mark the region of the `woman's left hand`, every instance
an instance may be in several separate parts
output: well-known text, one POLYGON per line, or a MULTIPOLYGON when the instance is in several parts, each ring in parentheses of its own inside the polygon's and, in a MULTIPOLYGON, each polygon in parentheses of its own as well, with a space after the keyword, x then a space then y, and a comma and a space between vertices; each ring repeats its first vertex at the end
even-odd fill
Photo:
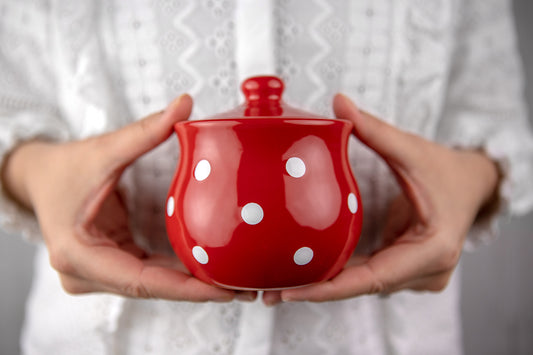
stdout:
POLYGON ((493 198, 498 185, 499 173, 495 163, 479 151, 454 150, 402 131, 361 111, 345 96, 337 95, 334 101, 335 116, 353 121, 355 136, 384 159, 397 179, 403 192, 390 204, 388 216, 384 223, 384 246, 371 255, 355 257, 334 279, 305 287, 274 292, 264 292, 263 301, 270 305, 283 301, 327 301, 344 299, 366 294, 389 293, 405 289, 425 291, 439 291, 445 288, 458 262, 466 236, 478 213, 493 198))

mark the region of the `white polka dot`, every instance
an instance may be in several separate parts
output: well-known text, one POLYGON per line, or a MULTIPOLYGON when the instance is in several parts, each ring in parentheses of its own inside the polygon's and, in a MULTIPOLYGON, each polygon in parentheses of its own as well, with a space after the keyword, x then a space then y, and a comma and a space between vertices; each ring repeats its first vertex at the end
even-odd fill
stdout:
POLYGON ((356 197, 354 193, 350 193, 348 196, 348 206, 350 211, 354 214, 357 212, 358 208, 358 203, 356 197))
POLYGON ((242 208, 241 212, 241 216, 244 221, 248 224, 251 225, 255 225, 259 223, 263 219, 264 215, 263 210, 259 204, 255 203, 248 203, 242 208))
POLYGON ((306 168, 305 164, 302 159, 301 159, 297 157, 292 157, 287 160, 286 165, 286 170, 289 175, 293 177, 298 178, 302 177, 305 173, 306 172, 306 168))
POLYGON ((201 264, 207 264, 209 260, 208 254, 207 253, 203 248, 199 246, 195 246, 192 250, 192 253, 195 259, 201 264))
POLYGON ((312 249, 308 247, 302 247, 296 251, 293 258, 295 263, 298 265, 305 265, 307 264, 313 259, 314 253, 312 249))
POLYGON ((166 209, 167 207, 167 214, 170 218, 173 214, 175 209, 175 201, 173 197, 172 196, 168 198, 166 209))
POLYGON ((196 167, 194 172, 194 176, 197 181, 202 181, 206 179, 210 174, 211 170, 211 166, 209 162, 210 161, 204 160, 199 161, 196 167))

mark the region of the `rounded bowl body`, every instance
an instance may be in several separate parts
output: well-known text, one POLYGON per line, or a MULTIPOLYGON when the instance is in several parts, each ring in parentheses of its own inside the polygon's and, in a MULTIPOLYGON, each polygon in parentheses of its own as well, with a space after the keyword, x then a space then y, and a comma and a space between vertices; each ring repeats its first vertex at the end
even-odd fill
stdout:
POLYGON ((347 157, 348 138, 352 128, 351 123, 343 120, 294 117, 273 118, 255 118, 214 119, 182 122, 175 126, 181 149, 180 160, 168 194, 166 210, 166 224, 171 246, 190 272, 203 281, 228 288, 261 290, 290 288, 327 280, 336 275, 343 267, 355 248, 361 231, 362 213, 360 194, 347 157))

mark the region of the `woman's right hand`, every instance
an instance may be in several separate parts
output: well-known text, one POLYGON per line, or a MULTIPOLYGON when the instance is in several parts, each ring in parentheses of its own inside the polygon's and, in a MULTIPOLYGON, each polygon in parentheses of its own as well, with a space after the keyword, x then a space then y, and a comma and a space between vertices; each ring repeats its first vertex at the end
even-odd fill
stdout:
MULTIPOLYGON (((175 123, 189 118, 193 102, 189 96, 185 95, 172 102, 164 112, 156 113, 116 131, 84 140, 65 143, 54 143, 35 141, 24 143, 13 151, 2 169, 2 178, 9 193, 21 203, 34 211, 38 219, 50 257, 50 263, 58 272, 64 289, 70 293, 108 292, 132 297, 195 301, 229 301, 237 296, 235 292, 208 285, 187 273, 176 258, 157 255, 148 255, 134 244, 129 226, 127 210, 117 187, 118 182, 124 170, 139 157, 159 145, 171 135, 175 123)), ((240 293, 238 299, 252 299, 255 295, 251 293, 240 293)))

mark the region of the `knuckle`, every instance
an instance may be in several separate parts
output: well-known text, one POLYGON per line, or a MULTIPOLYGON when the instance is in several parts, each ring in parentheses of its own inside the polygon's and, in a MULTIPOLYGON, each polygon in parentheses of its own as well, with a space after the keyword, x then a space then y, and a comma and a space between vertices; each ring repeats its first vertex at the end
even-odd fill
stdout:
POLYGON ((369 287, 367 291, 368 294, 380 294, 386 292, 388 289, 389 285, 377 275, 370 264, 367 264, 367 270, 370 277, 369 287))
POLYGON ((452 274, 452 272, 442 272, 444 273, 437 274, 433 276, 424 278, 419 280, 415 280, 413 283, 409 284, 406 288, 416 291, 421 292, 433 292, 437 293, 442 291, 447 288, 452 274))
POLYGON ((378 294, 385 293, 388 289, 385 283, 377 279, 375 279, 374 282, 372 282, 369 292, 369 294, 378 294))
POLYGON ((50 264, 58 273, 63 274, 73 274, 75 271, 75 269, 68 257, 68 253, 67 253, 62 249, 54 249, 49 251, 49 260, 50 264))
POLYGON ((448 285, 449 283, 450 277, 449 275, 445 275, 434 279, 434 280, 427 285, 426 289, 431 292, 440 292, 444 290, 448 285))
POLYGON ((79 282, 71 280, 71 279, 63 277, 60 277, 61 286, 65 292, 71 295, 77 295, 87 293, 87 290, 80 285, 79 282))
POLYGON ((152 295, 142 282, 138 281, 135 281, 128 284, 123 288, 122 292, 126 295, 130 297, 137 298, 141 298, 145 299, 152 298, 152 295))
POLYGON ((435 271, 444 272, 453 270, 456 266, 459 260, 461 253, 461 248, 460 248, 453 244, 448 242, 449 243, 442 243, 440 252, 440 256, 437 262, 437 270, 435 271))
POLYGON ((150 290, 143 281, 144 275, 145 275, 146 267, 142 267, 139 271, 138 276, 127 283, 125 285, 121 290, 122 293, 130 297, 137 298, 144 298, 142 299, 154 298, 154 296, 150 290))

